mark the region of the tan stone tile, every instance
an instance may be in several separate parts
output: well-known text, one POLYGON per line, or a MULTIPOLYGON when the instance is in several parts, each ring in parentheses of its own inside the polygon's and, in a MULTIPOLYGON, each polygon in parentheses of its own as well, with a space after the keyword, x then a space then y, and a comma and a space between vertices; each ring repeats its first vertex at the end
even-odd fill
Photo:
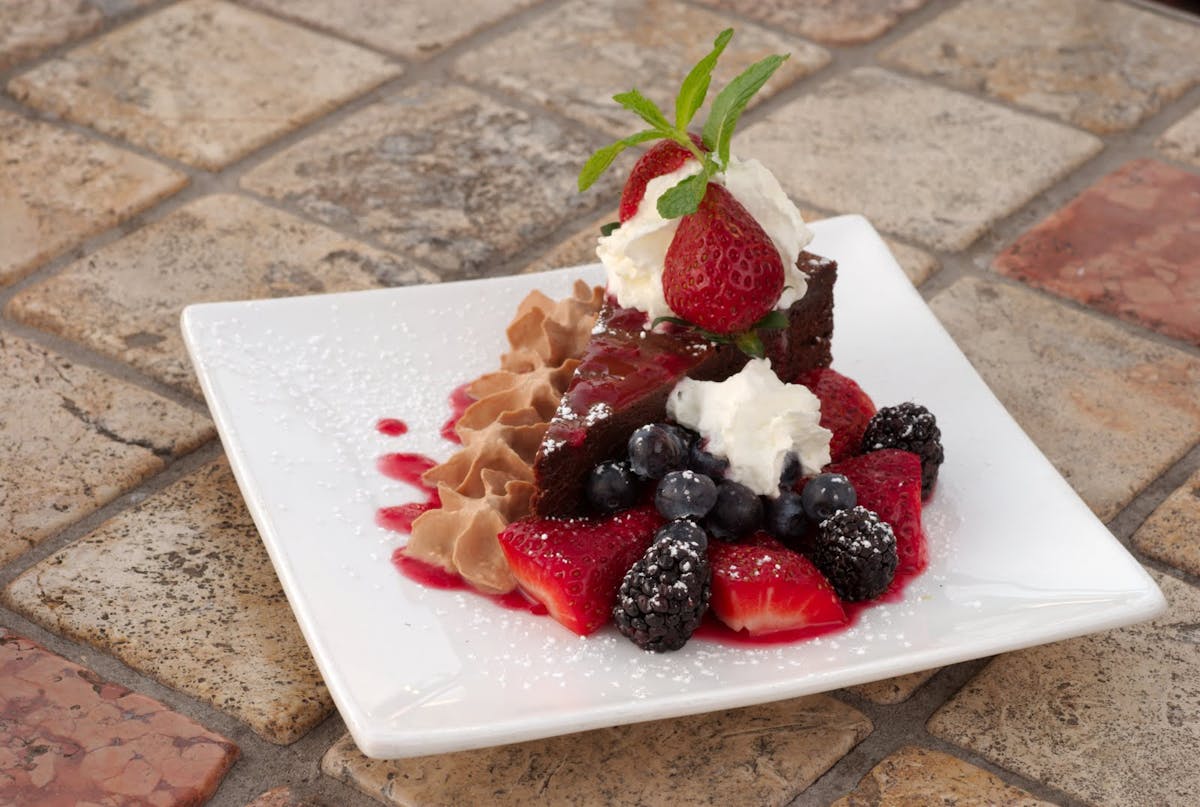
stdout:
POLYGON ((747 708, 619 727, 487 749, 389 762, 367 759, 357 750, 348 734, 325 754, 321 769, 384 803, 400 805, 442 805, 491 804, 620 805, 656 803, 669 793, 671 803, 691 805, 786 804, 872 731, 870 721, 855 709, 825 695, 747 708))
MULTIPOLYGON (((458 58, 453 69, 459 76, 520 95, 620 138, 642 129, 638 118, 612 101, 612 96, 636 86, 673 119, 675 94, 690 68, 711 49, 712 39, 722 29, 736 25, 737 33, 725 52, 714 74, 710 97, 746 67, 772 53, 792 54, 755 99, 760 100, 828 63, 830 56, 822 48, 711 12, 672 0, 619 0, 602 4, 584 0, 575 0, 458 58)), ((705 111, 696 116, 702 125, 705 111)))
POLYGON ((79 242, 122 221, 182 188, 188 181, 183 174, 136 155, 49 124, 37 122, 0 110, 0 219, 0 286, 13 282, 79 242))
POLYGON ((849 691, 875 703, 886 705, 892 705, 901 703, 909 699, 915 691, 938 672, 941 668, 930 669, 857 686, 849 687, 849 691))
POLYGON ((983 0, 967 0, 886 49, 879 57, 887 63, 1055 116, 1101 134, 1130 129, 1200 80, 1200 25, 1192 25, 1122 3, 1097 0, 1014 0, 1001 4, 983 0))
POLYGON ((137 694, 0 627, 0 780, 0 803, 7 805, 181 805, 207 802, 240 752, 234 743, 150 698, 137 694))
POLYGON ((579 229, 565 240, 557 244, 521 270, 521 273, 533 273, 574 266, 597 263, 596 247, 601 225, 618 221, 618 211, 613 209, 579 229))
POLYGON ((250 4, 320 27, 352 40, 414 60, 425 59, 520 10, 533 6, 541 0, 472 0, 468 14, 460 5, 439 0, 408 0, 400 4, 392 0, 249 0, 250 4))
POLYGON ((1200 576, 1200 471, 1196 471, 1183 485, 1168 496, 1143 523, 1137 530, 1132 539, 1135 546, 1144 553, 1194 575, 1200 576))
MULTIPOLYGON (((241 180, 245 188, 295 204, 316 218, 369 235, 404 255, 424 259, 447 276, 458 278, 494 274, 498 264, 594 204, 594 198, 576 192, 576 177, 587 156, 604 141, 578 133, 557 123, 496 102, 469 88, 441 83, 416 85, 362 110, 332 128, 298 144, 265 162, 241 180)), ((609 176, 596 191, 616 195, 616 180, 609 176)))
POLYGON ((218 0, 186 0, 117 29, 11 80, 7 89, 20 100, 39 109, 94 128, 202 168, 216 170, 401 72, 399 67, 371 52, 218 0))
POLYGON ((24 340, 0 333, 0 565, 113 499, 164 467, 166 458, 186 454, 214 435, 209 419, 160 397, 72 362, 24 340))
POLYGON ((806 0, 800 3, 787 0, 699 0, 704 4, 718 8, 732 10, 756 20, 769 28, 805 36, 824 43, 839 45, 858 44, 872 40, 883 34, 898 22, 901 16, 922 7, 927 0, 806 0))
POLYGON ((1200 108, 1197 108, 1164 132, 1156 142, 1157 147, 1165 156, 1200 167, 1200 108))
POLYGON ((1200 661, 1200 644, 1196 640, 1196 626, 1200 621, 1200 591, 1173 578, 1155 575, 1169 602, 1169 611, 1153 622, 997 657, 931 718, 929 728, 935 735, 971 749, 996 764, 1092 803, 1114 807, 1194 803, 1200 777, 1195 761, 1200 749, 1200 691, 1195 674, 1200 661))
POLYGON ((300 797, 293 792, 291 788, 285 786, 272 789, 262 794, 245 807, 318 807, 314 803, 300 797))
MULTIPOLYGON (((896 260, 914 286, 919 286, 940 268, 940 263, 934 255, 917 248, 884 236, 883 239, 896 260)), ((802 217, 807 222, 814 222, 829 217, 824 213, 808 208, 801 208, 802 217)))
POLYGON ((877 227, 937 249, 959 250, 968 246, 992 224, 1012 212, 1101 149, 1103 143, 1092 136, 939 87, 870 67, 844 74, 778 108, 741 133, 736 142, 739 153, 754 155, 772 170, 792 197, 831 211, 864 214, 877 227))
POLYGON ((72 2, 59 2, 55 0, 17 0, 0 5, 0 70, 4 70, 16 64, 36 57, 48 49, 85 35, 99 28, 105 21, 147 4, 153 0, 76 0, 72 2))
POLYGON ((1028 793, 1005 783, 994 775, 947 754, 922 748, 907 746, 894 753, 875 766, 851 793, 834 803, 831 807, 919 807, 932 804, 987 807, 1053 807, 1052 803, 1036 799, 1028 793))
POLYGON ((298 295, 406 284, 436 279, 432 273, 333 232, 240 196, 216 195, 203 198, 97 252, 46 281, 22 291, 10 303, 5 313, 18 320, 86 344, 99 352, 128 363, 163 382, 199 395, 199 388, 182 341, 178 318, 183 307, 191 303, 298 295))
POLYGON ((1200 439, 1200 361, 1183 352, 1131 335, 1107 320, 1075 311, 1032 291, 991 280, 964 278, 930 300, 932 309, 1003 404, 1101 520, 1109 520, 1143 488, 1200 439))
POLYGON ((209 464, 25 572, 3 594, 9 606, 59 634, 94 645, 132 667, 236 717, 269 742, 285 744, 297 740, 332 711, 332 702, 302 637, 227 464, 223 461, 209 464))

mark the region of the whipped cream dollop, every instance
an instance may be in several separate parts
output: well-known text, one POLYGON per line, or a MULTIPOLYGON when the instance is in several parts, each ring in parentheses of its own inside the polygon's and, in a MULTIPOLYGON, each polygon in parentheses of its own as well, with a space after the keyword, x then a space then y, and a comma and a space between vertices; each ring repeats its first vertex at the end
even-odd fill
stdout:
POLYGON ((779 482, 789 451, 798 454, 804 474, 815 474, 830 461, 831 432, 820 426, 820 400, 803 385, 783 383, 772 370, 768 359, 751 359, 740 372, 720 382, 705 382, 686 378, 678 382, 668 397, 667 412, 675 421, 696 431, 706 440, 705 450, 729 461, 727 477, 746 486, 759 495, 778 496, 779 482))
MULTIPOLYGON (((666 302, 661 280, 667 251, 681 219, 664 219, 658 214, 657 203, 662 194, 686 178, 699 172, 700 162, 690 159, 674 172, 654 178, 649 182, 635 215, 610 234, 598 240, 597 255, 606 269, 608 290, 622 307, 640 309, 648 314, 648 323, 661 316, 678 316, 666 302)), ((806 290, 806 279, 795 265, 800 252, 813 238, 795 205, 787 196, 772 173, 757 160, 731 157, 725 171, 714 176, 711 181, 723 184, 763 228, 779 252, 785 272, 784 289, 775 307, 786 308, 803 296, 806 290)))

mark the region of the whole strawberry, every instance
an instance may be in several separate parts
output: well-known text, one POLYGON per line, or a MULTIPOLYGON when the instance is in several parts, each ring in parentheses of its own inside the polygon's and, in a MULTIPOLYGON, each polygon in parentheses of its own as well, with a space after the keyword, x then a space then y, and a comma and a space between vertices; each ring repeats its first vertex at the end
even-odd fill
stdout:
MULTIPOLYGON (((644 196, 647 184, 656 177, 672 173, 682 167, 694 155, 685 147, 674 140, 663 140, 656 143, 637 160, 624 186, 619 207, 619 219, 623 224, 635 215, 644 196)), ((694 134, 689 134, 691 139, 698 149, 706 151, 701 138, 694 134)))
POLYGON ((666 255, 662 280, 666 303, 682 318, 712 333, 726 335, 744 332, 773 310, 783 288, 784 270, 778 250, 757 221, 723 186, 713 183, 708 186, 697 211, 683 217, 666 255))

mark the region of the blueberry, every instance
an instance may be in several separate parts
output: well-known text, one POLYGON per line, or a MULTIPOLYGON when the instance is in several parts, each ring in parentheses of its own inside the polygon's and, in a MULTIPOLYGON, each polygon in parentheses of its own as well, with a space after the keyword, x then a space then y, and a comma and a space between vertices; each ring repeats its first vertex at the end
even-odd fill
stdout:
POLYGON ((718 529, 735 537, 742 536, 755 530, 761 525, 763 518, 763 507, 761 499, 746 486, 731 480, 725 480, 718 485, 716 503, 710 515, 710 520, 718 529))
POLYGON ((677 519, 669 522, 658 530, 655 536, 655 542, 664 541, 686 541, 695 545, 698 552, 704 552, 708 544, 708 537, 705 530, 689 519, 677 519))
POLYGON ((840 474, 823 473, 818 475, 808 482, 801 494, 802 505, 805 513, 811 521, 818 524, 841 510, 854 507, 857 503, 856 493, 848 478, 840 474))
POLYGON ((685 446, 679 434, 665 424, 650 424, 641 427, 634 431, 628 440, 628 457, 633 472, 645 478, 661 479, 669 472, 683 467, 686 456, 685 446))
POLYGON ((787 452, 784 464, 780 479, 780 488, 789 490, 793 489, 801 477, 802 473, 802 468, 800 458, 796 452, 787 452))
POLYGON ((683 450, 683 457, 686 458, 693 444, 700 440, 698 433, 681 425, 672 423, 659 424, 669 431, 675 434, 680 440, 683 450))
POLYGON ((722 479, 727 471, 729 463, 726 459, 715 456, 704 449, 701 440, 697 439, 691 444, 688 457, 687 468, 710 477, 715 480, 722 479))
POLYGON ((767 500, 765 509, 766 529, 776 538, 786 543, 794 544, 803 540, 808 524, 801 501, 801 495, 791 491, 782 491, 777 498, 767 500))
POLYGON ((609 513, 630 508, 636 503, 638 496, 638 480, 631 470, 628 462, 615 462, 611 461, 598 464, 592 469, 587 480, 585 491, 588 500, 597 511, 609 513))
POLYGON ((665 518, 672 519, 693 517, 700 518, 707 514, 715 505, 717 498, 717 488, 715 483, 708 477, 689 470, 668 472, 661 480, 655 493, 655 504, 660 514, 665 518))

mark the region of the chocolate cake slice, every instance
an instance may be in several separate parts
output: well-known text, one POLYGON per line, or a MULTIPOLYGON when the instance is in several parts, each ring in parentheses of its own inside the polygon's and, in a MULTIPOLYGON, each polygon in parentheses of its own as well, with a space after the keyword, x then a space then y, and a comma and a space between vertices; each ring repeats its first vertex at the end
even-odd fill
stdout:
MULTIPOLYGON (((629 435, 639 426, 664 420, 667 396, 682 377, 711 381, 722 380, 738 372, 749 358, 735 346, 715 344, 687 329, 645 331, 645 313, 618 307, 610 299, 601 309, 589 343, 545 435, 533 463, 536 489, 532 505, 535 515, 567 517, 584 512, 583 485, 594 464, 624 456, 629 435)), ((836 262, 802 251, 796 265, 807 277, 807 294, 788 309, 789 327, 764 334, 764 344, 777 376, 789 382, 803 371, 828 366, 831 360, 833 288, 836 277, 836 262)))

